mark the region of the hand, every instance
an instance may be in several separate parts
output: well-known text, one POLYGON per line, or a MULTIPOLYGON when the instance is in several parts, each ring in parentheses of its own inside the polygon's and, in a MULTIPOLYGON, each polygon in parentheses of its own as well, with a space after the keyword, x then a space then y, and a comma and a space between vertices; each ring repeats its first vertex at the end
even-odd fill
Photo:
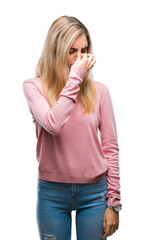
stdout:
POLYGON ((87 71, 88 71, 93 67, 96 62, 96 60, 94 60, 94 55, 92 54, 88 54, 84 53, 86 54, 79 54, 74 64, 75 66, 75 64, 79 65, 87 71))
POLYGON ((107 208, 105 212, 104 217, 103 226, 105 234, 103 235, 103 239, 104 239, 109 236, 113 234, 119 227, 119 212, 115 212, 115 211, 109 208, 107 208))

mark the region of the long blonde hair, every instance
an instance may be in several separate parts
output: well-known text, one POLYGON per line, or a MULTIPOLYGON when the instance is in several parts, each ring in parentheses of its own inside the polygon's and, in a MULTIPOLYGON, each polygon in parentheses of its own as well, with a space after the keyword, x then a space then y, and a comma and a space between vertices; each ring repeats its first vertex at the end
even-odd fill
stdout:
MULTIPOLYGON (((50 27, 48 31, 47 35, 41 55, 36 67, 35 77, 41 77, 43 81, 43 89, 51 108, 55 105, 59 98, 59 94, 60 94, 65 85, 67 80, 67 76, 69 75, 69 70, 67 62, 69 51, 75 39, 82 34, 85 34, 88 42, 88 53, 92 53, 92 44, 89 32, 83 23, 75 17, 71 17, 64 15, 55 20, 50 27)), ((93 82, 93 78, 91 70, 85 75, 83 80, 80 85, 80 90, 78 94, 78 98, 81 104, 82 110, 84 107, 84 113, 94 111, 95 107, 95 102, 97 97, 97 93, 93 82)))

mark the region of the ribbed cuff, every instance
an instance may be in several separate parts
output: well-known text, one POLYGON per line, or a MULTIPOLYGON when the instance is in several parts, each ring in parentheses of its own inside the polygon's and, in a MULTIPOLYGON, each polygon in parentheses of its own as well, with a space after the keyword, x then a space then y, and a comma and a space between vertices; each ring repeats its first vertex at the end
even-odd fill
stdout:
POLYGON ((79 65, 75 64, 71 66, 70 72, 73 72, 81 78, 83 79, 84 77, 87 73, 87 71, 79 65))
POLYGON ((109 199, 108 197, 107 205, 112 207, 117 206, 121 204, 120 200, 114 197, 115 198, 111 197, 109 199))

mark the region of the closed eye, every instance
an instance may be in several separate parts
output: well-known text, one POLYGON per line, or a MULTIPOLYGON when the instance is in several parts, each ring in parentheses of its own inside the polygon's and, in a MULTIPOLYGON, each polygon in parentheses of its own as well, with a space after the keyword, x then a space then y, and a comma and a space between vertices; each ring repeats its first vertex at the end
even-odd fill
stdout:
MULTIPOLYGON (((70 48, 70 50, 69 54, 72 54, 78 50, 75 48, 70 48)), ((88 47, 83 48, 81 49, 81 53, 84 53, 88 51, 88 47)))

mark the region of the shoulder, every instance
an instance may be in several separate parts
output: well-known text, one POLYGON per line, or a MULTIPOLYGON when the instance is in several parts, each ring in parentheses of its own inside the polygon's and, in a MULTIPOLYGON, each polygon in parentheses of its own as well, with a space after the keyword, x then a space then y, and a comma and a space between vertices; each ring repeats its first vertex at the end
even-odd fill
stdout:
POLYGON ((35 85, 40 84, 41 80, 41 78, 28 78, 30 79, 26 79, 23 81, 23 85, 27 83, 30 83, 35 85))
POLYGON ((108 86, 103 83, 96 81, 94 81, 94 84, 96 88, 99 92, 107 92, 109 90, 108 86))
POLYGON ((96 89, 97 94, 99 98, 101 104, 102 104, 105 98, 109 91, 109 87, 103 83, 97 81, 93 81, 96 89))
POLYGON ((42 92, 43 92, 42 81, 43 80, 39 77, 40 78, 33 78, 25 79, 23 82, 23 89, 26 89, 31 88, 36 89, 42 92))

